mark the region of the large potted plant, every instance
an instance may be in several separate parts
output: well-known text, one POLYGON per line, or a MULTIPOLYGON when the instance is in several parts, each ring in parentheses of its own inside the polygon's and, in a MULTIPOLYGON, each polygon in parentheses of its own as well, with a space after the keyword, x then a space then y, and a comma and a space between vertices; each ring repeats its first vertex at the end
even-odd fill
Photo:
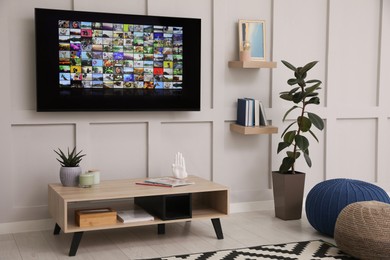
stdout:
POLYGON ((58 147, 58 151, 54 150, 54 151, 59 157, 60 158, 56 158, 59 163, 60 161, 61 166, 60 171, 60 177, 61 183, 65 186, 78 186, 79 182, 79 176, 82 172, 82 170, 79 164, 84 156, 85 156, 85 154, 81 154, 82 151, 77 152, 75 146, 71 152, 70 151, 68 147, 67 154, 66 154, 60 149, 58 147))
POLYGON ((316 65, 317 61, 311 62, 302 67, 296 67, 286 61, 282 60, 282 63, 288 68, 294 72, 294 77, 286 80, 291 89, 280 93, 280 98, 286 101, 293 103, 292 107, 288 109, 283 118, 283 123, 292 111, 298 112, 297 116, 286 128, 281 135, 282 141, 278 143, 277 153, 286 150, 286 155, 283 159, 278 172, 273 170, 272 174, 275 208, 275 216, 284 220, 299 219, 301 218, 304 189, 305 173, 296 171, 295 166, 296 160, 303 157, 310 168, 312 164, 309 153, 309 139, 305 136, 310 136, 318 142, 318 139, 313 131, 313 126, 322 131, 324 127, 324 123, 321 117, 307 110, 309 105, 320 105, 320 100, 318 90, 320 89, 321 81, 317 79, 306 80, 308 71, 316 65))

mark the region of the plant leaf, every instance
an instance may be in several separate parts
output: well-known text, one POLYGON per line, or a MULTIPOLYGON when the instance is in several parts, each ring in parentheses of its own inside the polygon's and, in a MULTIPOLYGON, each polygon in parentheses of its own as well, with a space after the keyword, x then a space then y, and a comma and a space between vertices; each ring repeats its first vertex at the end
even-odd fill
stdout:
POLYGON ((300 108, 298 106, 294 106, 288 110, 285 114, 282 120, 284 122, 288 114, 292 111, 297 108, 300 108))
POLYGON ((287 152, 288 157, 294 158, 295 159, 299 158, 301 153, 299 152, 295 152, 295 154, 294 156, 294 152, 290 151, 287 152))
POLYGON ((292 86, 293 85, 297 84, 298 83, 297 79, 293 78, 292 78, 288 80, 287 83, 292 86))
POLYGON ((70 154, 69 153, 69 146, 68 148, 68 154, 69 160, 73 160, 76 149, 76 148, 75 146, 70 154))
POLYGON ((305 101, 306 106, 308 104, 316 104, 316 105, 320 104, 320 99, 317 97, 313 97, 306 102, 305 101))
POLYGON ((289 157, 285 157, 283 160, 281 165, 280 166, 279 171, 283 173, 287 172, 294 164, 295 163, 295 159, 289 157))
POLYGON ((288 68, 294 71, 296 71, 296 69, 293 65, 286 61, 282 60, 280 61, 288 68))
POLYGON ((308 112, 307 114, 312 123, 317 129, 322 130, 324 129, 324 120, 323 122, 322 118, 317 115, 313 113, 308 112))
POLYGON ((313 92, 318 89, 321 83, 318 83, 314 85, 306 88, 305 90, 305 94, 306 93, 308 94, 313 92))
POLYGON ((297 92, 299 93, 295 93, 292 97, 292 101, 297 104, 298 103, 302 101, 303 100, 303 96, 302 92, 297 92))
POLYGON ((306 117, 302 116, 299 116, 297 119, 298 124, 301 130, 301 131, 306 132, 310 130, 312 123, 310 119, 306 117))
POLYGON ((315 79, 314 80, 310 80, 306 81, 307 84, 314 83, 323 83, 319 80, 315 79))
POLYGON ((296 91, 300 89, 300 87, 296 87, 292 89, 288 92, 288 94, 293 95, 296 91))
POLYGON ((315 66, 318 62, 319 61, 315 61, 311 62, 305 65, 302 69, 302 71, 306 72, 308 71, 315 66))
POLYGON ((313 92, 305 95, 307 97, 312 97, 317 96, 320 94, 316 92, 313 92))
POLYGON ((283 142, 279 142, 277 152, 278 153, 284 149, 290 146, 291 144, 292 143, 283 142))
POLYGON ((296 145, 300 148, 300 150, 304 151, 309 147, 309 143, 308 139, 304 136, 300 135, 296 135, 295 137, 295 141, 296 145))
POLYGON ((309 167, 313 166, 312 165, 312 162, 309 155, 309 151, 307 150, 303 153, 304 155, 304 157, 306 162, 309 167))
POLYGON ((296 131, 294 130, 292 131, 290 131, 285 134, 283 139, 284 141, 285 142, 291 144, 294 140, 296 135, 296 131))
POLYGON ((300 86, 304 86, 305 83, 304 80, 307 76, 307 74, 303 69, 302 67, 298 67, 294 74, 294 75, 297 79, 300 86))
POLYGON ((310 129, 309 132, 313 137, 314 137, 317 142, 319 142, 319 141, 315 134, 314 135, 314 131, 313 133, 310 129))
POLYGON ((287 93, 284 93, 280 95, 280 99, 281 98, 288 101, 292 101, 293 97, 293 96, 287 93))
POLYGON ((296 121, 295 121, 291 123, 283 132, 281 136, 282 138, 284 135, 289 129, 292 125, 296 124, 296 121))

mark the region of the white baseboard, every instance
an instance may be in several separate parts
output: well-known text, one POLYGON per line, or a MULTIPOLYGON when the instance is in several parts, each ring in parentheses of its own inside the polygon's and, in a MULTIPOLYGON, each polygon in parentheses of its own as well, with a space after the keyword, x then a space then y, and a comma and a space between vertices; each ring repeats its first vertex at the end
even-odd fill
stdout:
POLYGON ((274 208, 274 204, 273 200, 269 200, 267 201, 245 202, 239 203, 231 203, 230 206, 230 213, 235 213, 246 212, 264 210, 273 210, 274 208))
POLYGON ((24 221, 5 223, 0 223, 0 234, 18 233, 25 232, 29 232, 47 230, 54 229, 55 222, 51 219, 42 219, 40 220, 34 220, 24 221))
MULTIPOLYGON (((42 219, 40 220, 34 220, 24 221, 5 223, 0 223, 0 234, 6 234, 15 233, 28 232, 48 230, 54 229, 55 222, 51 219, 42 219)), ((230 213, 235 213, 255 211, 262 210, 273 210, 273 201, 271 200, 269 201, 248 202, 238 203, 234 203, 230 204, 230 213)))

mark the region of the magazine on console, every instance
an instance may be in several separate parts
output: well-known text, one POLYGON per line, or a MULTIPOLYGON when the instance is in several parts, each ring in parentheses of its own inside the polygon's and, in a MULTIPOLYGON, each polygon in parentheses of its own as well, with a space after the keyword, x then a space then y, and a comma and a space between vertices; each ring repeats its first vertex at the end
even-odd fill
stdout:
POLYGON ((136 183, 138 184, 151 185, 151 186, 155 185, 156 186, 175 187, 184 186, 194 184, 194 182, 189 181, 185 179, 179 179, 172 177, 156 177, 158 178, 154 178, 146 179, 144 182, 140 183, 136 183))

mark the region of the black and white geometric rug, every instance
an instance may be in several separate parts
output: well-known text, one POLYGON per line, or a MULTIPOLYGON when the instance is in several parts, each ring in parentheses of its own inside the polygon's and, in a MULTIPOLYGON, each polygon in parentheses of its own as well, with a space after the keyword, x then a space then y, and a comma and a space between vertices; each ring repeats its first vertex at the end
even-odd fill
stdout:
POLYGON ((321 240, 316 240, 314 241, 309 241, 289 243, 285 244, 269 245, 257 246, 239 249, 225 250, 210 252, 166 257, 150 259, 151 260, 248 260, 267 259, 290 260, 296 259, 297 260, 309 260, 332 259, 347 259, 349 260, 356 259, 340 251, 336 246, 321 240))

